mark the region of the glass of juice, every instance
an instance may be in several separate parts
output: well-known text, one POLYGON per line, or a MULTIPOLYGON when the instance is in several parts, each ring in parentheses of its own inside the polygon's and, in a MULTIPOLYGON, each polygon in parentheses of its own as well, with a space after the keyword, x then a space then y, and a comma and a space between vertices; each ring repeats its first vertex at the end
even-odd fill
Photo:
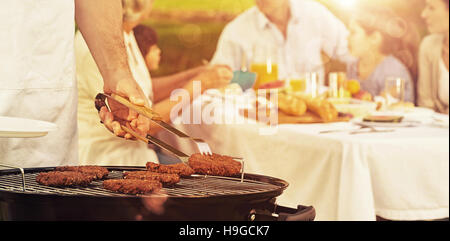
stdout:
POLYGON ((254 89, 258 89, 260 85, 276 81, 278 80, 278 72, 277 55, 277 51, 275 47, 267 45, 260 44, 253 47, 253 53, 252 62, 250 66, 250 71, 256 73, 257 77, 256 81, 254 85, 254 89))
POLYGON ((295 92, 300 92, 308 95, 314 98, 319 96, 319 94, 320 82, 318 77, 318 73, 312 72, 311 73, 307 73, 297 74, 291 75, 291 78, 289 80, 289 87, 290 85, 292 91, 295 92))
POLYGON ((305 74, 292 74, 290 78, 289 79, 289 85, 294 92, 305 92, 307 89, 307 75, 305 74))

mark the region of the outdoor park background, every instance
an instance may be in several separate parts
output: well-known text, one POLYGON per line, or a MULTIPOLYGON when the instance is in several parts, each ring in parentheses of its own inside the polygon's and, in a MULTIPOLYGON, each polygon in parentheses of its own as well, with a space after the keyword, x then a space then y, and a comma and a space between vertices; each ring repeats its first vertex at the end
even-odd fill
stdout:
MULTIPOLYGON (((239 14, 254 5, 255 0, 155 0, 154 9, 150 16, 143 24, 151 26, 156 30, 159 36, 158 44, 162 51, 162 58, 160 70, 151 72, 152 76, 161 76, 178 72, 202 64, 203 60, 210 60, 214 54, 219 36, 226 24, 239 14)), ((384 6, 391 8, 401 17, 416 27, 421 36, 426 35, 426 28, 420 16, 420 14, 424 6, 424 0, 316 0, 327 7, 339 18, 347 24, 349 12, 358 10, 353 8, 355 2, 368 2, 375 1, 384 6)), ((341 71, 346 69, 339 63, 331 63, 326 66, 327 71, 341 71)))

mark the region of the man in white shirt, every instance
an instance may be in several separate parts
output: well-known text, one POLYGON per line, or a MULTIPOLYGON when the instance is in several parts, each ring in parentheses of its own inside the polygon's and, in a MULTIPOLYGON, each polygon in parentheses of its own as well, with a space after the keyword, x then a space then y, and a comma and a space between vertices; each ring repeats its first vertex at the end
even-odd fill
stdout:
POLYGON ((329 58, 347 62, 349 59, 347 39, 348 32, 344 24, 322 5, 316 2, 305 0, 256 0, 256 6, 243 13, 227 25, 222 33, 214 56, 210 63, 229 65, 234 70, 242 69, 243 60, 248 63, 252 63, 252 56, 255 46, 271 46, 277 49, 277 59, 279 79, 286 79, 292 75, 310 72, 318 72, 320 80, 324 81, 324 65, 321 54, 322 50, 329 58))

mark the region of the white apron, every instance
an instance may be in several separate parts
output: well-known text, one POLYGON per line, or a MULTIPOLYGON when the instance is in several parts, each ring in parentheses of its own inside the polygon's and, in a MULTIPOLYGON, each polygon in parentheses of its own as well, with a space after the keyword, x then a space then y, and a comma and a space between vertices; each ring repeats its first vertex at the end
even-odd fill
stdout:
POLYGON ((3 1, 0 10, 0 116, 10 116, 41 120, 55 123, 58 127, 58 131, 50 132, 46 137, 28 139, 10 138, 0 138, 0 163, 24 167, 38 167, 77 164, 77 91, 75 77, 75 63, 73 46, 74 30, 74 0, 16 0, 12 1, 3 1))

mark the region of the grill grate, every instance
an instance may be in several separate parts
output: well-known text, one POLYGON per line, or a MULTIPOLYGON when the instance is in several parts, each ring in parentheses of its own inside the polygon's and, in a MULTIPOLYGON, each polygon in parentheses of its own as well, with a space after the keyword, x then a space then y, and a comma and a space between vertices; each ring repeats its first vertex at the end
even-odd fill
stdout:
MULTIPOLYGON (((163 190, 167 193, 169 197, 208 197, 230 195, 251 194, 255 194, 279 190, 280 186, 275 185, 268 183, 246 179, 242 183, 240 178, 228 178, 208 176, 193 176, 189 178, 181 178, 179 183, 172 187, 164 187, 163 190)), ((82 196, 128 197, 136 195, 131 195, 116 193, 110 191, 102 188, 102 180, 94 181, 87 187, 68 187, 64 188, 50 187, 41 185, 36 182, 36 177, 39 173, 25 173, 25 178, 26 188, 25 193, 39 194, 82 196)), ((0 176, 0 191, 4 191, 24 193, 22 184, 22 174, 9 174, 0 176)), ((123 177, 123 172, 115 170, 109 172, 108 179, 119 179, 123 177)))

